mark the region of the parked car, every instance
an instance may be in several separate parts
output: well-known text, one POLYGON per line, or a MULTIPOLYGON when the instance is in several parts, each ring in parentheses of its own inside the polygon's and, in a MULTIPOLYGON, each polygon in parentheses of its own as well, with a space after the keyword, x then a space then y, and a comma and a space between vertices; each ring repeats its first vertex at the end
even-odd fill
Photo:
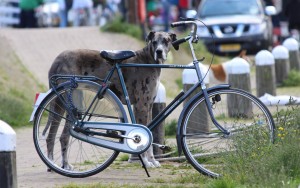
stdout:
POLYGON ((36 10, 38 10, 36 14, 38 25, 40 27, 58 27, 59 25, 60 20, 59 13, 59 5, 57 1, 55 0, 44 0, 44 4, 40 6, 41 7, 36 10))
POLYGON ((247 50, 247 54, 254 54, 263 49, 270 49, 273 43, 272 24, 270 16, 276 13, 275 7, 271 6, 264 7, 262 0, 202 0, 198 8, 197 17, 205 23, 205 25, 199 25, 197 31, 199 36, 203 41, 208 50, 218 55, 236 55, 242 50, 247 50), (213 35, 213 38, 210 36, 213 35))

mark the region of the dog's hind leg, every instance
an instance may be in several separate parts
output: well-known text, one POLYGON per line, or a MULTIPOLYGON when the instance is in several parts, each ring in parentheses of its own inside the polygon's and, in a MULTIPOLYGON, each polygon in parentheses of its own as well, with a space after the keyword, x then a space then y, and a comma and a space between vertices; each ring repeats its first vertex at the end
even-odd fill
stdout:
MULTIPOLYGON (((64 110, 59 106, 61 106, 61 102, 57 99, 55 100, 53 100, 50 105, 50 111, 46 127, 50 127, 48 135, 46 139, 47 149, 47 154, 49 159, 53 161, 54 159, 53 150, 54 152, 55 142, 57 141, 55 141, 58 129, 62 118, 60 117, 64 115, 64 110), (51 111, 56 113, 58 114, 51 113, 51 111)), ((51 171, 48 167, 47 171, 51 171)), ((46 132, 42 134, 45 135, 46 133, 46 132)), ((46 131, 45 129, 44 131, 46 131)))
POLYGON ((71 125, 70 126, 70 122, 67 121, 65 124, 63 131, 60 137, 61 150, 62 160, 62 167, 63 169, 72 170, 73 168, 73 166, 68 163, 68 156, 67 156, 69 145, 70 134, 69 130, 71 125))

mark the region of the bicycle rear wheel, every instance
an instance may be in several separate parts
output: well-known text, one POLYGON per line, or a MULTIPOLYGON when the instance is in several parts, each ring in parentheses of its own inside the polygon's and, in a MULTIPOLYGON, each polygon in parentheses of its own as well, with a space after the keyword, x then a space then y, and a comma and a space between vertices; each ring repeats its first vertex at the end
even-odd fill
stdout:
MULTIPOLYGON (((101 147, 82 141, 71 136, 69 129, 74 126, 73 121, 66 111, 61 99, 62 97, 64 101, 70 101, 71 96, 72 104, 77 109, 76 116, 79 120, 83 117, 83 113, 88 109, 100 86, 94 82, 84 81, 78 81, 78 87, 71 90, 69 85, 64 86, 59 88, 57 91, 60 97, 53 91, 44 99, 35 115, 33 131, 33 138, 36 149, 40 157, 49 168, 62 175, 70 177, 85 177, 93 175, 103 170, 111 164, 119 154, 119 152, 101 147)), ((84 121, 105 122, 122 122, 126 121, 126 113, 120 109, 122 108, 121 103, 116 101, 117 99, 115 95, 109 90, 106 90, 105 94, 101 97, 98 97, 91 109, 89 114, 84 121)), ((121 142, 120 138, 112 140, 116 142, 121 142)), ((102 139, 111 140, 112 138, 105 137, 102 139)))
POLYGON ((208 94, 214 116, 219 124, 225 129, 229 131, 231 135, 226 135, 216 128, 209 116, 203 95, 200 95, 195 101, 191 102, 184 114, 180 132, 182 148, 187 159, 193 166, 197 170, 201 173, 213 177, 219 177, 231 164, 237 156, 242 156, 246 157, 256 152, 266 146, 266 147, 274 141, 274 123, 271 115, 268 109, 254 96, 244 91, 236 89, 220 89, 209 91, 208 94))

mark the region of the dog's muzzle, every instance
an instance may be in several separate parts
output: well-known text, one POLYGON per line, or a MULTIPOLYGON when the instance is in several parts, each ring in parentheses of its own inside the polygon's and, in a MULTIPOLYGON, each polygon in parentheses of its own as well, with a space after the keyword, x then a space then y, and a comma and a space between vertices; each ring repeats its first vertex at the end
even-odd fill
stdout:
POLYGON ((163 58, 163 51, 159 49, 157 50, 156 51, 157 58, 163 58))
POLYGON ((166 60, 166 56, 165 52, 161 49, 157 49, 155 52, 154 57, 155 61, 159 61, 161 63, 165 61, 166 60))

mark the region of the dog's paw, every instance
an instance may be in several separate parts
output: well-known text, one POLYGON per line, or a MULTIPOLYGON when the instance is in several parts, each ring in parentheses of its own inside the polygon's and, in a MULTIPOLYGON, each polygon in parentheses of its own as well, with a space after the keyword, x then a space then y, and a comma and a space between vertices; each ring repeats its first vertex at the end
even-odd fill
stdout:
POLYGON ((155 160, 150 162, 156 167, 161 167, 160 163, 157 161, 155 160))
POLYGON ((152 162, 146 161, 144 161, 145 167, 148 168, 155 168, 155 166, 152 162))
POLYGON ((67 163, 66 163, 61 167, 66 170, 72 171, 74 168, 71 164, 67 163))

